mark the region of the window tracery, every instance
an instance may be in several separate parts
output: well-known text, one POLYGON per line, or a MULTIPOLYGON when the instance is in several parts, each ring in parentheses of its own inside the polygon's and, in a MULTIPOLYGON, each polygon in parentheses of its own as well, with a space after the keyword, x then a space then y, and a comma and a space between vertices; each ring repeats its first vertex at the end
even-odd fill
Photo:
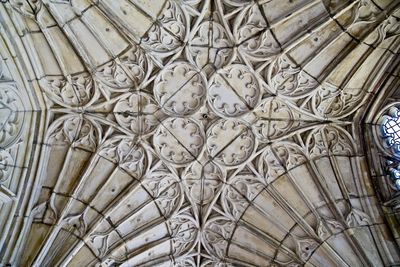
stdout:
POLYGON ((398 107, 394 106, 388 110, 387 114, 382 116, 381 124, 382 130, 382 136, 385 142, 385 146, 390 153, 391 156, 394 156, 390 159, 386 160, 387 169, 390 175, 397 190, 400 190, 400 111, 398 107))

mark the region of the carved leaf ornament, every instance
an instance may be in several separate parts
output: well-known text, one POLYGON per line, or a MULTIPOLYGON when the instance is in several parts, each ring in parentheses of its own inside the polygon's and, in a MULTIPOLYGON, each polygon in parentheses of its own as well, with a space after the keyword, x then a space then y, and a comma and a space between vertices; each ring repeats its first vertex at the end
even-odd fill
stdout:
MULTIPOLYGON (((33 147, 39 147, 32 159, 36 165, 20 165, 22 154, 10 148, 17 145, 25 118, 24 98, 9 84, 5 85, 6 69, 0 66, 0 109, 0 190, 7 184, 17 168, 27 171, 35 167, 31 197, 15 202, 29 206, 27 226, 22 226, 18 240, 15 253, 7 250, 7 261, 17 262, 13 255, 22 255, 18 262, 23 266, 347 266, 371 266, 396 265, 400 257, 395 251, 395 242, 386 234, 382 218, 368 185, 355 128, 355 120, 369 103, 379 70, 385 70, 384 62, 398 54, 399 4, 386 1, 311 1, 169 0, 155 1, 7 0, 0 7, 1 27, 9 13, 15 21, 3 28, 20 27, 11 36, 18 36, 18 49, 26 48, 26 65, 33 69, 28 72, 33 88, 28 95, 39 94, 34 102, 43 108, 37 115, 44 119, 37 129, 33 147), (24 248, 23 256, 17 248, 24 248)), ((394 107, 384 116, 381 125, 384 140, 393 153, 400 153, 400 110, 394 107)), ((400 189, 400 165, 392 161, 390 170, 395 183, 400 189)))

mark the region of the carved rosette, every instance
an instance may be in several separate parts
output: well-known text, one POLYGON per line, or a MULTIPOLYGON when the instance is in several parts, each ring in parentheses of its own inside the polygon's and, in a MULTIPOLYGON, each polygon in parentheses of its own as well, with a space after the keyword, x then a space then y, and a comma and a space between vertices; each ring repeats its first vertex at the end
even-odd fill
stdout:
POLYGON ((201 73, 197 71, 193 65, 185 62, 175 62, 162 70, 157 77, 155 81, 154 92, 155 97, 159 105, 164 112, 172 116, 183 116, 190 115, 196 112, 204 103, 206 95, 206 84, 205 79, 201 73))
POLYGON ((254 135, 249 127, 240 121, 232 120, 227 120, 221 119, 214 123, 209 129, 207 133, 207 150, 212 159, 221 164, 227 166, 235 166, 240 164, 247 160, 252 154, 254 150, 256 141, 254 135))
POLYGON ((161 123, 154 135, 153 140, 155 148, 160 157, 171 163, 179 165, 190 163, 197 159, 203 148, 205 141, 204 133, 201 126, 191 119, 181 118, 168 118, 161 123))
POLYGON ((252 110, 259 103, 261 96, 260 87, 256 77, 245 65, 231 65, 218 71, 210 80, 210 85, 208 91, 208 100, 210 105, 217 114, 223 117, 238 117, 252 110))

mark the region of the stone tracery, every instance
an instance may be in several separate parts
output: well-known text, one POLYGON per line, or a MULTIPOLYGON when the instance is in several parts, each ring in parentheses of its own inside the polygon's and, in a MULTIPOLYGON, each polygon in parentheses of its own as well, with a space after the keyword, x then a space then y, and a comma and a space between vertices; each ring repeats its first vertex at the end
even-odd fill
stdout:
MULTIPOLYGON (((30 52, 24 60, 32 71, 41 109, 46 111, 43 144, 37 143, 40 156, 38 175, 27 212, 30 221, 22 229, 20 249, 11 244, 2 251, 4 261, 35 266, 113 266, 300 266, 376 266, 400 263, 396 242, 379 239, 388 232, 382 217, 368 178, 363 178, 363 164, 355 131, 351 128, 364 104, 368 104, 380 70, 385 68, 399 52, 399 4, 394 1, 302 1, 280 4, 276 1, 144 1, 34 0, 22 1, 10 0, 2 4, 0 16, 7 22, 8 32, 21 33, 21 41, 30 52)), ((1 143, 6 149, 16 142, 8 137, 21 130, 24 113, 15 112, 11 120, 2 121, 1 143)), ((2 148, 0 160, 0 182, 9 174, 14 156, 2 148)), ((11 97, 6 89, 7 97, 0 97, 1 105, 18 105, 17 111, 25 110, 17 96, 11 97)))

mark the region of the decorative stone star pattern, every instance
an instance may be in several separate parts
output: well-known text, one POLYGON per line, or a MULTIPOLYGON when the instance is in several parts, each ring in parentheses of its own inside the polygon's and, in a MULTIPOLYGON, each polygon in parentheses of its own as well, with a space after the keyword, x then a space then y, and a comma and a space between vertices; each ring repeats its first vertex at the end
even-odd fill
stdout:
MULTIPOLYGON (((375 65, 384 64, 383 55, 393 56, 398 49, 398 4, 375 3, 369 0, 353 1, 288 1, 283 4, 278 1, 200 0, 167 1, 9 0, 3 5, 16 19, 19 31, 27 34, 26 44, 34 53, 29 56, 47 118, 41 146, 37 185, 30 198, 29 223, 23 234, 29 236, 21 262, 34 266, 296 266, 308 264, 312 266, 368 266, 375 262, 375 257, 364 254, 377 248, 364 247, 364 238, 345 232, 356 228, 370 231, 369 226, 380 224, 380 218, 363 207, 368 186, 358 181, 362 175, 348 170, 360 168, 359 163, 349 164, 358 152, 351 126, 358 110, 369 100, 375 65)), ((11 112, 13 105, 23 106, 21 98, 12 90, 0 92, 0 116, 0 141, 10 147, 14 145, 24 117, 23 113, 11 112)), ((0 150, 0 183, 8 179, 13 161, 12 153, 0 150)))

